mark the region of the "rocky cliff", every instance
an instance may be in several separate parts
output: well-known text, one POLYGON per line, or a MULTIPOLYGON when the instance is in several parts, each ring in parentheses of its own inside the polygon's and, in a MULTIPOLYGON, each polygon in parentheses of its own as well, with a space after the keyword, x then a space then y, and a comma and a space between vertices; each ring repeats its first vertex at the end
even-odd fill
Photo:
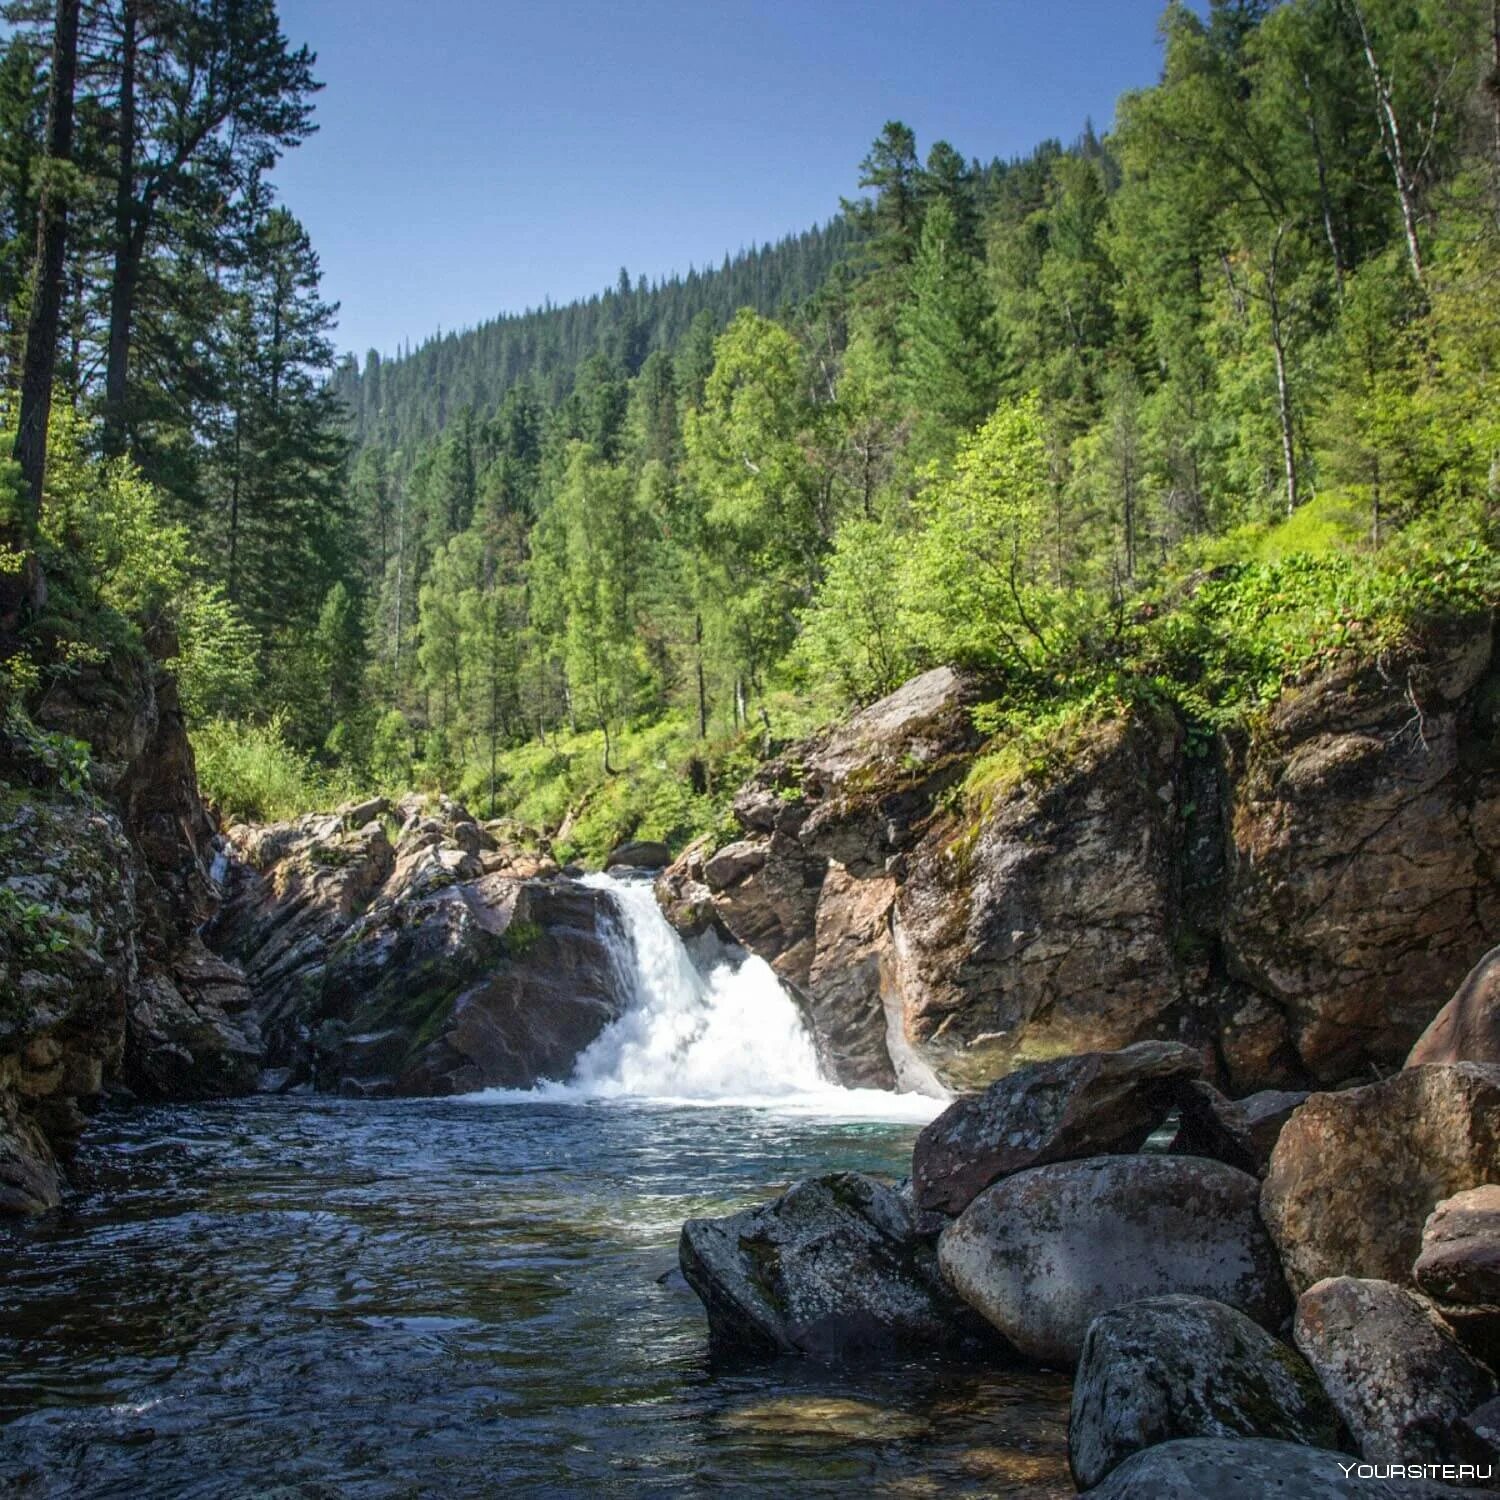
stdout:
POLYGON ((212 828, 198 797, 191 751, 172 679, 144 654, 125 650, 53 687, 29 724, 16 718, 0 734, 0 1210, 30 1212, 56 1204, 87 1105, 111 1084, 145 1097, 197 1097, 248 1091, 258 1075, 259 1039, 242 974, 207 951, 197 931, 218 900, 210 868, 212 828))
POLYGON ((1207 741, 1166 711, 1133 711, 1084 724, 1046 765, 987 778, 970 774, 985 753, 970 714, 982 685, 944 668, 928 673, 839 726, 766 763, 735 800, 739 840, 689 849, 658 884, 664 908, 684 932, 712 923, 769 961, 801 997, 826 1066, 848 1084, 974 1087, 1030 1061, 1169 1037, 1199 1049, 1236 1091, 1333 1082, 1396 1066, 1473 961, 1500 937, 1500 746, 1496 734, 1500 684, 1489 620, 1437 634, 1422 650, 1332 670, 1287 690, 1250 730, 1207 741))
POLYGON ((215 948, 243 964, 266 1035, 266 1059, 286 1085, 301 1083, 361 1096, 449 1094, 492 1086, 526 1088, 542 1079, 567 1077, 577 1056, 628 1004, 631 978, 618 964, 624 941, 619 915, 607 893, 561 876, 551 859, 504 842, 451 799, 411 797, 394 806, 382 799, 268 828, 232 827, 226 832, 226 902, 207 932, 215 948))

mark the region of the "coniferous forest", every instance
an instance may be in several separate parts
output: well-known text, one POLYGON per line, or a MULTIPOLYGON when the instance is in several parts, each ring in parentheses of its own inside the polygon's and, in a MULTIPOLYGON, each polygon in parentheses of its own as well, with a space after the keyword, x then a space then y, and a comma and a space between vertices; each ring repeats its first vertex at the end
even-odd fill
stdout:
POLYGON ((275 163, 314 129, 316 61, 282 36, 273 5, 15 4, 0 71, 0 359, 18 465, 6 478, 10 594, 33 594, 7 673, 11 714, 122 631, 171 641, 206 789, 227 816, 279 816, 359 788, 443 787, 593 854, 631 834, 680 841, 717 823, 732 785, 770 748, 942 660, 985 668, 1007 757, 1047 757, 1072 726, 1145 693, 1210 728, 1244 716, 1326 652, 1389 645, 1426 612, 1494 597, 1500 334, 1500 33, 1490 0, 1227 0, 1164 11, 1161 81, 1120 99, 1113 128, 990 162, 887 121, 826 225, 662 281, 630 274, 593 299, 514 314, 404 350, 337 364, 315 247, 273 188, 275 163), (38 244, 58 258, 55 282, 34 275, 38 244), (38 493, 37 423, 51 432, 38 493))

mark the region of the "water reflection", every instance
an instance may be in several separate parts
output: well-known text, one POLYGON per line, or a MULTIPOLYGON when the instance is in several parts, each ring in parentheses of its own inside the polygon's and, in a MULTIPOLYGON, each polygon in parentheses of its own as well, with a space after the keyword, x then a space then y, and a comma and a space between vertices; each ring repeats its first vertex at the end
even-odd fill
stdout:
POLYGON ((698 1303, 670 1271, 682 1218, 741 1206, 830 1164, 899 1173, 915 1127, 777 1116, 773 1112, 542 1104, 498 1108, 468 1101, 255 1100, 236 1104, 141 1112, 101 1123, 84 1154, 90 1189, 63 1213, 0 1234, 0 1488, 34 1496, 393 1496, 762 1494, 784 1485, 806 1494, 1066 1495, 1066 1387, 1058 1378, 928 1362, 846 1373, 788 1359, 768 1366, 710 1367, 698 1303))

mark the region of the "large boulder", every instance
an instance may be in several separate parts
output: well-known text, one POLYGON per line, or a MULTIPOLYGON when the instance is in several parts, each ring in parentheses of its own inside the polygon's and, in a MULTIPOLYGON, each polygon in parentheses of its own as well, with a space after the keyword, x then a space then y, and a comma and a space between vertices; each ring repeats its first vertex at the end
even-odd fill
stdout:
MULTIPOLYGON (((1349 1455, 1277 1440, 1201 1438, 1178 1440, 1150 1448, 1131 1457, 1088 1494, 1095 1500, 1263 1500, 1274 1495, 1279 1500, 1431 1500, 1470 1495, 1472 1491, 1420 1476, 1392 1478, 1349 1455)), ((1459 1478, 1459 1465, 1453 1464, 1453 1478, 1459 1478)))
POLYGON ((1407 1283, 1421 1250, 1423 1224, 1439 1201, 1500 1176, 1500 1067, 1461 1063, 1417 1067, 1359 1089, 1313 1095, 1293 1115, 1280 1134, 1264 1185, 1261 1211, 1282 1255, 1289 1281, 1298 1293, 1323 1278, 1347 1275, 1407 1283))
POLYGON ((616 846, 609 853, 605 862, 605 870, 619 867, 661 871, 671 863, 671 852, 667 845, 659 841, 645 840, 631 840, 616 846))
POLYGON ((1492 620, 1484 617, 1432 632, 1420 649, 1342 664, 1285 693, 1231 767, 1230 844, 1223 937, 1229 970, 1287 1017, 1295 1055, 1317 1082, 1331 1085, 1374 1067, 1398 1068, 1443 995, 1450 994, 1476 955, 1500 940, 1500 885, 1491 876, 1500 848, 1500 776, 1489 717, 1495 679, 1492 620))
POLYGON ((1500 1370, 1500 1185, 1488 1184, 1441 1201, 1424 1225, 1421 1254, 1413 1268, 1413 1278, 1419 1288, 1431 1298, 1462 1344, 1493 1369, 1500 1370))
POLYGON ((1492 1373, 1466 1353, 1424 1297, 1381 1280, 1336 1277, 1315 1284, 1299 1298, 1294 1325, 1294 1340, 1315 1371, 1365 1459, 1374 1462, 1451 1461, 1462 1438, 1462 1419, 1496 1393, 1492 1373))
POLYGON ((1266 1090, 1239 1100, 1228 1099, 1206 1082, 1197 1082, 1184 1089, 1179 1097, 1180 1123, 1170 1149, 1175 1153, 1207 1157, 1222 1161, 1258 1176, 1264 1176, 1283 1126, 1308 1097, 1306 1091, 1266 1090))
POLYGON ((990 1085, 983 1093, 959 1099, 921 1132, 914 1147, 912 1179, 919 1207, 957 1215, 988 1185, 1018 1171, 1060 1161, 1102 1154, 1135 1152, 1177 1104, 1186 1084, 1202 1076, 1202 1059, 1192 1049, 1172 1042, 1146 1042, 1114 1052, 1097 1052, 1026 1066, 990 1085))
POLYGON ((1190 1009, 1175 937, 1179 923, 1178 872, 1184 795, 1180 729, 1168 718, 1148 715, 1106 721, 1081 732, 1050 779, 1014 778, 973 796, 937 821, 908 858, 894 908, 896 975, 908 1038, 949 1087, 974 1088, 1027 1063, 1063 1055, 1117 1049, 1148 1038, 1197 1039, 1185 1029, 1190 1009))
POLYGON ((939 1261, 946 1279, 1020 1352, 1037 1361, 1066 1368, 1076 1365, 1090 1322, 1111 1308, 1152 1296, 1175 1293, 1209 1298, 1237 1308, 1265 1327, 1277 1328, 1291 1307, 1279 1263, 1257 1212, 1257 1180, 1221 1163, 1187 1157, 1139 1155, 1105 1157, 1039 1167, 1008 1177, 981 1193, 939 1239, 939 1261))
POLYGON ((940 1276, 930 1242, 917 1235, 908 1204, 900 1192, 858 1173, 842 1173, 798 1183, 775 1202, 725 1218, 688 1220, 681 1234, 680 1259, 684 1277, 705 1305, 714 1349, 755 1354, 794 1352, 828 1359, 918 1350, 954 1350, 986 1341, 987 1329, 951 1293, 940 1276))
POLYGON ((1333 1449, 1342 1439, 1339 1420, 1313 1373, 1302 1357, 1234 1308, 1200 1297, 1169 1296, 1145 1299, 1106 1311, 1090 1325, 1076 1374, 1068 1437, 1071 1469, 1081 1491, 1095 1485, 1133 1453, 1171 1439, 1198 1437, 1262 1437, 1333 1449))
POLYGON ((1407 1059, 1406 1066, 1464 1061, 1500 1064, 1500 946, 1484 955, 1418 1039, 1407 1059))

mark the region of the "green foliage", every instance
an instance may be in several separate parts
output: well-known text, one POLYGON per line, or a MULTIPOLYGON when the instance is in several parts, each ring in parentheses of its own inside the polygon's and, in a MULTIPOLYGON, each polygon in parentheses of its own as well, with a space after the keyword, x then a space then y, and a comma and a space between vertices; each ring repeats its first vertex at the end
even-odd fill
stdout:
POLYGON ((189 725, 195 726, 214 719, 237 719, 247 715, 254 707, 259 680, 258 635, 239 615, 218 584, 191 584, 180 594, 177 610, 179 651, 173 666, 189 725))
POLYGON ((910 542, 886 524, 856 516, 846 521, 837 534, 815 604, 808 613, 797 646, 797 660, 811 680, 835 683, 851 701, 868 701, 888 693, 911 675, 921 659, 909 626, 909 606, 902 580, 910 542))
POLYGON ((1047 461, 1039 401, 1028 398, 1002 405, 983 427, 960 448, 949 471, 934 474, 917 507, 923 524, 912 548, 910 573, 905 585, 913 631, 929 655, 973 662, 1024 666, 1046 656, 1051 648, 1048 633, 1056 603, 1055 591, 1042 579, 1040 553, 1047 499, 1047 461))
POLYGON ((325 809, 355 794, 355 784, 318 771, 309 758, 289 743, 282 720, 274 717, 265 722, 212 719, 198 726, 193 734, 199 780, 204 795, 226 820, 264 822, 286 820, 310 811, 325 809))

